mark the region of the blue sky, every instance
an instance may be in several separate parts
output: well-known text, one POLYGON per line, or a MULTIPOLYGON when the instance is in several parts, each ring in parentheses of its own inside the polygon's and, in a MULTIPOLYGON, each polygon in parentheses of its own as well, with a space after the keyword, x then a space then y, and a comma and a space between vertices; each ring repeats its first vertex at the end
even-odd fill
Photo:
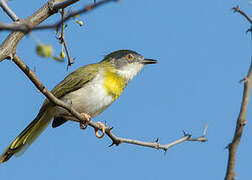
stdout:
MULTIPOLYGON (((66 63, 59 63, 52 60, 38 57, 35 52, 36 42, 32 37, 28 36, 21 41, 18 47, 18 55, 32 68, 36 67, 36 74, 50 90, 70 72, 84 65, 100 61, 104 55, 119 49, 131 49, 137 51, 145 57, 159 60, 159 64, 146 67, 128 86, 118 100, 93 121, 107 121, 109 125, 114 126, 114 133, 119 136, 148 141, 154 141, 158 136, 161 143, 168 143, 183 136, 183 130, 190 133, 194 136, 200 136, 206 123, 210 124, 206 136, 210 140, 206 143, 192 142, 186 142, 169 149, 166 154, 159 150, 125 144, 109 148, 111 142, 109 138, 96 139, 91 128, 81 132, 77 123, 69 122, 53 130, 50 125, 34 144, 21 156, 1 165, 0 172, 0 179, 14 180, 18 179, 67 179, 71 178, 76 180, 89 179, 123 179, 203 179, 208 180, 224 178, 228 154, 224 148, 231 141, 239 111, 242 95, 243 87, 239 82, 247 73, 251 57, 251 40, 250 35, 244 32, 250 27, 246 20, 238 14, 232 13, 231 8, 239 4, 245 12, 251 12, 252 5, 247 1, 219 1, 183 0, 179 1, 123 0, 117 3, 110 3, 78 18, 84 22, 84 26, 80 27, 74 22, 70 21, 65 33, 71 56, 76 58, 74 65, 66 72, 66 63)), ((4 150, 15 137, 33 120, 45 98, 36 89, 22 72, 10 61, 6 60, 0 63, 1 94, 0 151, 4 150)), ((250 156, 252 149, 249 139, 252 135, 250 128, 250 121, 252 117, 252 111, 249 105, 247 118, 248 122, 238 150, 236 170, 239 179, 248 179, 250 175, 252 156, 250 156)), ((20 18, 27 17, 47 1, 21 1, 13 0, 9 4, 20 18)), ((60 51, 61 47, 55 38, 55 32, 51 30, 33 32, 43 43, 53 45, 56 54, 60 51)), ((84 0, 71 7, 72 11, 79 8, 91 1, 84 0)), ((1 10, 0 22, 12 22, 1 10)), ((61 16, 59 14, 49 18, 45 23, 53 22, 61 16)), ((6 36, 7 32, 0 32, 1 42, 6 36)))

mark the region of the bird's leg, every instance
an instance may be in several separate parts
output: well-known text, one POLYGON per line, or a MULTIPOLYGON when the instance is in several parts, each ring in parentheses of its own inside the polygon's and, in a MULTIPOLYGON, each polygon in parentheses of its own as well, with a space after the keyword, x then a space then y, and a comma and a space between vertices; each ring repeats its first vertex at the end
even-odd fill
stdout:
POLYGON ((96 122, 96 123, 99 127, 101 129, 94 128, 95 134, 97 138, 102 138, 104 136, 105 132, 105 130, 106 126, 101 122, 96 122), (99 129, 102 133, 102 135, 99 134, 99 129))
MULTIPOLYGON (((66 119, 74 121, 79 122, 80 126, 80 129, 86 129, 88 125, 88 122, 92 121, 91 120, 91 116, 86 113, 83 113, 85 112, 81 113, 82 117, 83 115, 86 120, 85 122, 84 120, 84 122, 80 120, 69 114, 65 115, 64 114, 64 118, 66 118, 66 119)), ((95 134, 97 138, 102 138, 104 136, 105 132, 105 130, 106 126, 101 122, 97 122, 94 124, 97 124, 99 128, 98 130, 98 128, 94 128, 95 134), (103 132, 102 133, 100 136, 99 131, 103 132)))
POLYGON ((73 116, 69 114, 64 115, 64 118, 72 121, 79 122, 80 128, 80 129, 84 129, 83 130, 87 128, 89 120, 90 122, 91 120, 91 116, 85 113, 81 113, 81 115, 83 115, 86 120, 84 121, 82 121, 73 116))
MULTIPOLYGON (((101 122, 96 122, 96 123, 100 129, 94 128, 95 134, 97 138, 102 138, 104 136, 105 132, 105 125, 101 122), (100 136, 99 131, 99 129, 102 133, 100 136)), ((91 121, 91 116, 86 113, 81 113, 81 115, 83 115, 86 120, 85 122, 79 121, 80 123, 80 128, 82 129, 86 129, 88 125, 89 124, 87 123, 91 121)))

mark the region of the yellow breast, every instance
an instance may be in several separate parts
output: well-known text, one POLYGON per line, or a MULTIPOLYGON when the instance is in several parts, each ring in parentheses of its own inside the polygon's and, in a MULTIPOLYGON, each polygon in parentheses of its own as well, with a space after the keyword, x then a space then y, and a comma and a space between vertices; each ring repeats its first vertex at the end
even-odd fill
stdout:
POLYGON ((127 84, 127 82, 124 78, 119 76, 119 75, 114 72, 108 71, 107 70, 104 74, 104 86, 106 90, 108 95, 112 95, 114 100, 118 98, 120 96, 127 84))

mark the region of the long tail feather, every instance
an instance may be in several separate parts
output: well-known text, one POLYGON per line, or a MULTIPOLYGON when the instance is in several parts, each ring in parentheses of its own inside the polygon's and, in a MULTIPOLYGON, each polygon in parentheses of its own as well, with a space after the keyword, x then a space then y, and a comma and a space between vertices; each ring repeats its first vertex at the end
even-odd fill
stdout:
POLYGON ((27 149, 28 146, 32 144, 36 139, 43 131, 48 125, 50 122, 52 118, 52 114, 51 110, 47 110, 39 113, 37 117, 21 132, 18 136, 7 148, 2 154, 0 157, 0 163, 6 162, 7 161, 15 154, 27 149))

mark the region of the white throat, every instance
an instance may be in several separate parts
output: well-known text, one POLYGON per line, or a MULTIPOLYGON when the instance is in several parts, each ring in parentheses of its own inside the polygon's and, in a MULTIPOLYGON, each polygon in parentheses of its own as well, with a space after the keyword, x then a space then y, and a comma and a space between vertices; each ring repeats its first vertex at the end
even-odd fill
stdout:
POLYGON ((130 64, 129 64, 125 66, 117 71, 119 75, 126 79, 128 81, 129 81, 134 77, 141 71, 144 66, 143 64, 137 63, 132 63, 130 64))

